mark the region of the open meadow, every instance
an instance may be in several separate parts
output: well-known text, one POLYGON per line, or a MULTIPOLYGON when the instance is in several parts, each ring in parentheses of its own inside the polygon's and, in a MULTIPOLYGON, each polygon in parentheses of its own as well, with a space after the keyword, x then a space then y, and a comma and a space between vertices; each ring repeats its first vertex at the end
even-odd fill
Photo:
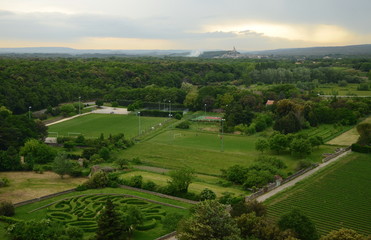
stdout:
POLYGON ((66 176, 62 180, 59 175, 53 172, 44 172, 43 174, 39 174, 34 172, 0 172, 0 178, 5 177, 10 180, 10 185, 8 187, 4 187, 0 188, 0 200, 7 200, 15 203, 51 194, 74 188, 85 181, 86 181, 86 178, 75 178, 66 176))
POLYGON ((341 87, 337 84, 331 83, 327 83, 329 84, 320 84, 320 86, 313 91, 320 93, 322 95, 335 95, 344 96, 348 95, 359 96, 367 96, 371 97, 371 91, 361 91, 356 88, 360 85, 358 84, 347 84, 347 86, 341 87))
POLYGON ((371 164, 368 154, 352 153, 339 160, 332 165, 322 170, 305 180, 269 199, 265 202, 268 207, 268 216, 274 219, 296 207, 302 210, 315 224, 318 230, 321 234, 325 234, 332 230, 336 230, 343 227, 350 228, 367 235, 371 234, 371 210, 370 206, 371 198, 370 178, 371 172, 371 164))
MULTIPOLYGON (((54 133, 58 133, 58 136, 69 136, 72 132, 73 136, 81 134, 86 138, 99 137, 102 132, 106 138, 110 134, 114 135, 115 134, 124 133, 127 138, 131 138, 137 136, 139 132, 139 119, 137 115, 131 114, 127 115, 117 114, 89 114, 79 117, 63 122, 49 126, 49 137, 54 137, 57 135, 54 133)), ((140 124, 141 132, 148 130, 152 127, 155 127, 167 120, 166 118, 152 117, 140 117, 140 124)))

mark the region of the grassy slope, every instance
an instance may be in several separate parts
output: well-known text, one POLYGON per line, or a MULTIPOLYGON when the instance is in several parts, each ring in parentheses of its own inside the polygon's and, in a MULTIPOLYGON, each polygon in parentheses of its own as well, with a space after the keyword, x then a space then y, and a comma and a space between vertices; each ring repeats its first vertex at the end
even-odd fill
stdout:
MULTIPOLYGON (((247 194, 247 192, 237 188, 229 187, 223 187, 218 185, 217 182, 221 180, 216 177, 201 175, 197 175, 194 180, 189 187, 189 191, 198 194, 205 188, 209 188, 216 193, 218 197, 222 196, 222 192, 229 192, 234 193, 238 195, 242 194, 243 195, 247 194)), ((166 186, 170 177, 165 174, 155 173, 143 171, 131 171, 120 176, 124 179, 128 179, 133 176, 140 175, 143 177, 143 181, 147 181, 150 180, 161 186, 166 186)))
MULTIPOLYGON (((134 115, 102 114, 91 114, 83 116, 73 119, 57 124, 49 126, 49 132, 58 132, 59 136, 68 136, 68 132, 76 133, 80 133, 87 137, 99 137, 102 132, 106 137, 110 134, 114 134, 123 133, 129 138, 136 136, 138 133, 138 126, 139 124, 138 117, 134 115)), ((140 117, 141 129, 142 131, 165 121, 167 118, 149 117, 140 117)))
MULTIPOLYGON (((146 164, 171 169, 178 168, 181 166, 191 166, 199 173, 214 175, 220 175, 220 169, 224 169, 236 164, 247 166, 251 164, 261 153, 255 150, 255 142, 258 138, 255 136, 224 135, 224 152, 221 152, 221 141, 218 134, 191 131, 171 130, 158 135, 150 140, 138 144, 124 151, 124 155, 129 158, 138 157, 146 164)), ((326 152, 332 152, 335 147, 329 146, 322 146, 307 158, 312 161, 320 161, 321 155, 326 152)), ((284 160, 289 167, 287 171, 293 171, 297 163, 297 159, 289 154, 273 155, 284 160)))
MULTIPOLYGON (((358 141, 359 135, 356 129, 356 126, 348 131, 329 141, 328 144, 339 145, 343 145, 348 146, 358 141)), ((371 117, 369 117, 363 121, 361 122, 364 123, 371 123, 371 117)))
POLYGON ((371 221, 371 210, 370 206, 371 198, 371 192, 370 183, 371 168, 370 155, 356 153, 352 153, 332 165, 291 188, 267 200, 268 210, 268 215, 273 218, 277 218, 284 213, 288 211, 293 207, 297 207, 303 210, 315 223, 320 233, 325 234, 331 230, 338 229, 342 227, 350 228, 364 234, 371 234, 371 228, 369 224, 371 221))
MULTIPOLYGON (((159 197, 148 194, 135 191, 117 188, 104 188, 106 189, 89 190, 81 192, 77 192, 66 194, 65 195, 42 201, 31 204, 26 205, 16 208, 16 215, 13 217, 26 220, 35 219, 43 219, 46 215, 47 208, 42 209, 32 213, 28 213, 35 209, 56 201, 70 197, 84 194, 95 193, 113 193, 128 194, 143 197, 148 199, 155 200, 160 202, 167 203, 188 208, 192 205, 189 204, 169 199, 159 197)), ((162 228, 162 224, 159 224, 156 228, 149 231, 143 232, 139 231, 134 234, 134 239, 138 240, 153 239, 165 234, 162 228)), ((189 211, 170 207, 162 206, 168 213, 173 212, 177 212, 186 215, 189 211)), ((0 239, 6 239, 4 228, 6 224, 0 222, 0 239)))

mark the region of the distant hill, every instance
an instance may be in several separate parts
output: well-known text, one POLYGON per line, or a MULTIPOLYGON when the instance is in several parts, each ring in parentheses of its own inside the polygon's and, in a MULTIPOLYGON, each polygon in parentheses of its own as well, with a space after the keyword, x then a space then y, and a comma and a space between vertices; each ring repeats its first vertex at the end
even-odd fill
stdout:
POLYGON ((190 50, 115 50, 93 49, 77 49, 61 47, 41 47, 19 48, 0 48, 0 55, 5 55, 10 56, 14 55, 35 56, 60 57, 72 57, 76 56, 81 57, 105 57, 116 56, 121 57, 144 56, 149 56, 160 57, 164 56, 185 57, 197 56, 201 58, 239 58, 259 56, 277 57, 284 56, 282 57, 291 56, 295 57, 314 56, 318 57, 331 56, 358 56, 371 57, 371 44, 365 44, 363 45, 356 45, 332 47, 321 47, 299 48, 280 49, 259 51, 253 51, 237 52, 235 49, 231 50, 215 50, 202 52, 199 56, 192 54, 190 50))
POLYGON ((125 56, 133 56, 137 55, 142 56, 186 56, 190 54, 190 51, 184 50, 115 50, 93 49, 77 49, 61 47, 29 47, 27 48, 0 48, 0 54, 6 55, 17 54, 33 54, 31 55, 45 54, 53 56, 72 56, 70 55, 81 56, 93 57, 106 56, 116 55, 125 56))
POLYGON ((278 49, 274 50, 256 51, 248 52, 244 52, 244 54, 251 55, 267 55, 290 56, 317 56, 338 55, 357 56, 361 55, 366 56, 371 56, 371 44, 365 44, 363 45, 337 46, 338 47, 320 47, 300 48, 278 49))

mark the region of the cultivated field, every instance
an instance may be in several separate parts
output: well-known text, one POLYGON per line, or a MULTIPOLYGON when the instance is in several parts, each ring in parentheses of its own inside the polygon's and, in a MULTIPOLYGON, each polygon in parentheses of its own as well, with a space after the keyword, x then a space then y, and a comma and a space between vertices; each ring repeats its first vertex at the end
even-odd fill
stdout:
MULTIPOLYGON (((99 137, 102 132, 106 138, 109 134, 113 134, 124 133, 126 137, 130 138, 138 135, 139 131, 139 119, 136 115, 102 114, 89 114, 84 116, 79 117, 57 124, 49 126, 48 132, 57 132, 59 136, 66 136, 71 135, 68 133, 74 133, 75 137, 77 132, 87 137, 99 137)), ((152 127, 158 127, 159 124, 164 122, 167 118, 149 117, 140 117, 140 122, 141 132, 148 130, 152 127)), ((48 134, 52 137, 56 137, 56 134, 48 134)))
POLYGON ((309 217, 313 220, 317 228, 321 234, 325 234, 332 230, 338 229, 342 227, 354 229, 360 233, 367 234, 371 234, 371 210, 370 206, 371 198, 370 178, 371 172, 371 164, 368 154, 353 153, 341 159, 337 162, 291 188, 269 199, 265 202, 268 206, 268 216, 275 219, 286 212, 290 211, 291 208, 296 207, 302 210, 309 217))
MULTIPOLYGON (((337 145, 341 145, 348 146, 358 141, 359 135, 356 129, 356 126, 348 131, 329 141, 328 144, 337 145)), ((363 121, 361 122, 364 123, 371 123, 371 117, 369 117, 363 121)))
POLYGON ((15 203, 31 199, 74 188, 86 180, 86 178, 74 178, 66 176, 61 180, 60 176, 53 172, 44 172, 43 174, 39 174, 32 172, 0 172, 0 177, 7 177, 10 181, 10 186, 6 187, 0 188, 0 200, 7 200, 15 203))
MULTIPOLYGON (((90 190, 79 192, 75 192, 34 203, 25 205, 17 208, 14 218, 23 220, 49 218, 54 220, 61 221, 65 224, 70 225, 75 225, 85 230, 86 237, 93 235, 92 231, 96 229, 95 217, 97 213, 102 207, 106 197, 111 196, 114 202, 118 205, 126 204, 130 205, 134 205, 140 208, 144 214, 145 218, 144 224, 138 228, 142 229, 134 232, 133 239, 138 240, 155 239, 167 233, 164 229, 161 221, 167 214, 175 212, 184 215, 188 214, 188 208, 192 205, 185 203, 170 199, 163 198, 135 191, 116 188, 104 188, 106 189, 90 190), (157 202, 159 203, 152 202, 137 198, 123 195, 129 195, 136 196, 157 202), (181 207, 178 208, 162 205, 165 204, 170 204, 181 207), (46 205, 53 203, 50 207, 46 205), (106 194, 104 195, 96 195, 98 194, 106 194)), ((5 224, 0 222, 0 239, 7 239, 4 230, 5 224)))

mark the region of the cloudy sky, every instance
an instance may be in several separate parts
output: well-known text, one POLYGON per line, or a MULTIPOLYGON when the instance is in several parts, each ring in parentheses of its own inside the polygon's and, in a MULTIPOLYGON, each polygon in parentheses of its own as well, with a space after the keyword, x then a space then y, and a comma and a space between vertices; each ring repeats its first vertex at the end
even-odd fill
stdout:
POLYGON ((333 46, 359 44, 371 44, 371 0, 204 0, 7 0, 2 0, 0 4, 0 47, 68 47, 80 49, 185 49, 196 50, 219 49, 230 49, 234 46, 239 50, 254 50, 317 46, 333 46))

